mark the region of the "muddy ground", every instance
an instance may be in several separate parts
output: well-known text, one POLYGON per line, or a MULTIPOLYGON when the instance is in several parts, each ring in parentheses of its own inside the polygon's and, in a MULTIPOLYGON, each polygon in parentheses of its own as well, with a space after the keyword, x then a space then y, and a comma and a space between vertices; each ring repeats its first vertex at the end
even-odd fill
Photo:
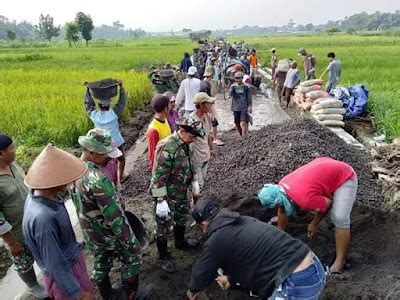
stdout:
MULTIPOLYGON (((367 154, 347 145, 330 131, 310 120, 302 121, 296 120, 276 125, 270 125, 259 131, 251 132, 245 139, 239 139, 235 132, 228 132, 222 136, 227 145, 219 148, 218 158, 211 163, 204 196, 213 197, 223 206, 260 219, 265 221, 274 215, 274 211, 265 209, 259 204, 255 193, 264 183, 277 181, 287 173, 319 156, 328 156, 348 162, 353 166, 359 177, 359 190, 356 204, 352 214, 352 241, 348 259, 347 270, 341 275, 330 277, 321 299, 383 299, 391 292, 393 299, 400 299, 395 293, 400 293, 400 266, 398 256, 400 237, 400 216, 396 213, 385 212, 380 209, 383 202, 382 193, 371 173, 367 154)), ((156 286, 157 291, 154 299, 183 299, 192 266, 201 250, 189 253, 173 249, 171 238, 170 247, 178 269, 177 274, 167 275, 159 269, 155 244, 150 245, 150 254, 144 257, 142 272, 142 282, 153 282, 156 286)), ((125 186, 124 196, 127 201, 127 209, 145 217, 147 224, 152 229, 151 204, 146 197, 150 173, 146 156, 138 160, 131 177, 125 186)), ((325 265, 331 264, 334 258, 334 234, 328 217, 321 223, 319 234, 310 241, 306 236, 308 222, 312 219, 312 215, 304 213, 293 220, 288 230, 294 236, 308 243, 325 265)), ((252 299, 243 291, 232 290, 225 292, 219 289, 216 284, 212 284, 205 292, 209 299, 252 299)), ((189 235, 201 238, 201 232, 195 227, 190 230, 189 235)))
MULTIPOLYGON (((135 143, 137 139, 143 132, 147 126, 149 121, 153 115, 153 112, 150 105, 146 105, 143 109, 132 112, 130 118, 121 124, 121 132, 124 137, 125 141, 125 149, 130 149, 135 143)), ((0 248, 0 280, 7 272, 7 271, 12 264, 11 260, 9 259, 7 251, 1 243, 0 248)))

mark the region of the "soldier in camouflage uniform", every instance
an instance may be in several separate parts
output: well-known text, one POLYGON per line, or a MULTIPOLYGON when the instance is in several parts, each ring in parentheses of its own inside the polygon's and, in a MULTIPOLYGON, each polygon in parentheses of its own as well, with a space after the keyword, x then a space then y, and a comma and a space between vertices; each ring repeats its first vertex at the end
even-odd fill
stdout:
POLYGON ((167 237, 173 228, 175 239, 175 247, 178 249, 188 249, 197 246, 197 240, 185 239, 185 226, 189 213, 189 203, 187 195, 188 189, 192 182, 193 174, 190 158, 189 144, 194 141, 196 137, 200 137, 204 136, 203 123, 192 118, 181 118, 176 120, 177 127, 177 131, 159 143, 156 150, 154 166, 151 178, 150 191, 154 204, 153 208, 156 224, 157 248, 159 252, 161 267, 169 273, 174 273, 175 267, 168 252, 167 237))
MULTIPOLYGON (((72 197, 77 210, 87 247, 95 254, 95 260, 92 279, 96 284, 103 299, 117 299, 121 298, 120 291, 112 289, 109 276, 113 263, 113 257, 117 257, 122 263, 121 275, 123 291, 129 299, 138 299, 138 277, 141 261, 140 247, 136 238, 118 201, 115 187, 108 177, 100 171, 99 167, 104 161, 106 157, 116 157, 120 154, 118 148, 113 148, 111 144, 111 134, 107 130, 95 128, 89 131, 86 136, 79 137, 79 143, 83 148, 82 159, 87 162, 88 172, 72 186, 72 197)), ((139 292, 144 296, 153 292, 152 286, 147 286, 139 292)))

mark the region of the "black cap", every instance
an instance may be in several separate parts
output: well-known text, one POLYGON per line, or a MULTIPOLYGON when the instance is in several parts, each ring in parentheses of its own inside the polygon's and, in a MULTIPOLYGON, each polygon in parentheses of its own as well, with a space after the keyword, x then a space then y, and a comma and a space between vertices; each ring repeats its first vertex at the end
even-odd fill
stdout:
POLYGON ((6 150, 13 142, 11 138, 7 135, 0 134, 0 150, 6 150))
POLYGON ((198 202, 194 207, 192 212, 192 216, 197 223, 200 223, 205 220, 215 216, 220 210, 219 206, 212 200, 208 199, 203 199, 198 202))

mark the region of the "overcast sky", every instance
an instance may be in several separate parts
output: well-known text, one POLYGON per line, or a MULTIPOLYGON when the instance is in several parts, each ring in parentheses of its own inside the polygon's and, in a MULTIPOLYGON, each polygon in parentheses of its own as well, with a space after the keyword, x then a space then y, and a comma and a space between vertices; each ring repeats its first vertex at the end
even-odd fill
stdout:
POLYGON ((74 19, 76 12, 81 11, 91 15, 96 26, 103 24, 111 25, 113 21, 118 20, 127 27, 134 29, 140 27, 147 31, 162 31, 179 30, 183 28, 200 29, 228 29, 234 26, 253 25, 266 26, 287 24, 291 17, 296 24, 312 23, 317 24, 325 23, 329 20, 336 20, 363 11, 370 13, 377 11, 386 12, 393 12, 400 7, 400 0, 285 0, 185 0, 89 0, 0 0, 0 14, 10 19, 19 21, 26 20, 32 23, 37 24, 40 13, 49 14, 54 18, 56 24, 63 24, 74 19))

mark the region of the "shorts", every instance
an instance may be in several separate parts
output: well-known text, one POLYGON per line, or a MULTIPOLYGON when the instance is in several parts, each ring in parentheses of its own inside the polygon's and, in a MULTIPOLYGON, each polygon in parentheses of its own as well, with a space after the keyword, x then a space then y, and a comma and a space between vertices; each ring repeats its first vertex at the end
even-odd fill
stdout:
POLYGON ((247 112, 248 111, 234 111, 234 123, 236 124, 240 124, 242 122, 249 122, 249 116, 247 112))
POLYGON ((350 216, 354 202, 355 202, 356 198, 358 182, 356 174, 353 180, 348 180, 341 185, 333 194, 332 208, 330 214, 331 220, 333 224, 337 227, 341 229, 350 229, 350 216))
POLYGON ((200 191, 203 190, 204 186, 204 181, 205 183, 207 173, 208 165, 208 160, 207 162, 197 163, 193 163, 192 167, 193 167, 194 174, 194 178, 198 181, 200 187, 200 191))
POLYGON ((217 119, 214 118, 211 122, 213 128, 218 127, 219 123, 217 119))

